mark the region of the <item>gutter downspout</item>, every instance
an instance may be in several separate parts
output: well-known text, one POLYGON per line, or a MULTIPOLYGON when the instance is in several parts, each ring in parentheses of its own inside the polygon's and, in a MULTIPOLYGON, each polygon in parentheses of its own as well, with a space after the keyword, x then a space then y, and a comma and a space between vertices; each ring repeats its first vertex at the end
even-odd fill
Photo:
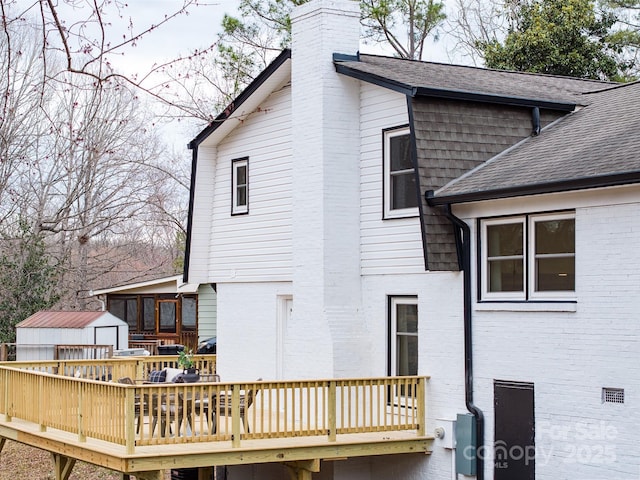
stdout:
MULTIPOLYGON (((463 272, 464 322, 464 332, 465 402, 467 410, 476 418, 476 480, 484 480, 484 460, 483 455, 478 453, 484 451, 484 413, 474 404, 473 395, 473 360, 471 292, 471 232, 469 226, 451 212, 451 205, 446 203, 444 212, 447 218, 452 222, 455 232, 459 263, 463 272), (460 232, 462 232, 462 238, 460 242, 460 232)), ((427 203, 431 205, 430 201, 434 191, 426 191, 425 196, 427 203)))

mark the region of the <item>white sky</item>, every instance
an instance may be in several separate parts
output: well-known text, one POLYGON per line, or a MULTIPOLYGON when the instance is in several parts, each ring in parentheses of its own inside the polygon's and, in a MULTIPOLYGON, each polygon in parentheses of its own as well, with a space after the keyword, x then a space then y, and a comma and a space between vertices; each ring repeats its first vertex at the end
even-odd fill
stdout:
MULTIPOLYGON (((124 56, 113 60, 130 73, 142 73, 155 63, 159 63, 207 46, 215 42, 224 13, 237 15, 238 0, 204 0, 201 6, 189 7, 189 15, 182 15, 148 35, 134 48, 126 48, 124 56)), ((178 9, 182 5, 182 0, 131 0, 124 12, 132 18, 137 30, 160 21, 165 13, 178 9)), ((448 62, 446 38, 438 42, 429 44, 427 61, 448 62)), ((361 45, 361 51, 371 53, 394 54, 389 48, 361 45)), ((125 22, 118 29, 124 31, 125 22)))
MULTIPOLYGON (((137 74, 139 78, 149 72, 152 67, 205 48, 214 43, 221 28, 221 21, 225 13, 236 16, 239 0, 198 0, 199 5, 190 6, 187 14, 181 14, 156 30, 144 35, 136 46, 128 45, 118 50, 119 54, 109 56, 108 59, 120 73, 128 75, 137 74)), ((122 41, 124 36, 131 36, 128 27, 131 22, 133 33, 139 33, 162 21, 165 16, 179 10, 183 4, 183 0, 119 0, 126 3, 118 15, 112 4, 108 6, 103 22, 107 23, 107 37, 113 44, 122 41)), ((69 7, 65 2, 58 2, 59 14, 66 26, 73 31, 73 22, 85 20, 91 12, 88 6, 94 3, 88 0, 76 2, 77 8, 69 7)), ((444 40, 428 47, 429 56, 424 60, 445 62, 449 62, 444 40)), ((37 4, 34 0, 18 0, 17 8, 28 9, 27 17, 38 15, 37 4)), ((394 55, 390 48, 361 45, 362 52, 394 55)), ((184 126, 173 129, 173 135, 177 135, 179 139, 177 143, 181 146, 186 142, 183 136, 175 130, 183 130, 184 126)), ((83 33, 88 37, 98 38, 98 30, 91 32, 90 28, 83 33)), ((452 4, 454 0, 445 0, 446 4, 452 4)))

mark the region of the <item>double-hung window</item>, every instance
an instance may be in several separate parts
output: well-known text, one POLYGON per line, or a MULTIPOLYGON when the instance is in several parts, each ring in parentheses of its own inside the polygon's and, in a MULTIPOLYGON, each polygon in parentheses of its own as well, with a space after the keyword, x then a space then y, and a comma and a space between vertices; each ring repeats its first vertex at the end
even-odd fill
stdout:
POLYGON ((231 191, 232 199, 232 206, 231 211, 232 215, 243 214, 248 213, 248 196, 249 192, 248 187, 248 158, 235 159, 232 162, 232 187, 231 191))
POLYGON ((481 220, 481 296, 483 300, 571 300, 575 298, 575 214, 571 212, 549 214, 537 214, 481 220))
POLYGON ((383 163, 384 167, 384 183, 383 187, 384 197, 384 218, 392 218, 413 216, 417 215, 418 198, 415 171, 411 153, 410 129, 406 127, 387 130, 383 131, 384 143, 383 163))

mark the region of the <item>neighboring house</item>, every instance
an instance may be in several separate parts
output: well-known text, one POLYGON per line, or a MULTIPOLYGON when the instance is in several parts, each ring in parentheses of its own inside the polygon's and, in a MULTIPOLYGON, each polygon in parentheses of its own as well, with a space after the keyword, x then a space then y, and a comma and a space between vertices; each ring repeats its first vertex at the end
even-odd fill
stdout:
MULTIPOLYGON (((213 123, 192 141, 193 167, 185 281, 216 284, 220 338, 217 367, 224 381, 429 374, 427 431, 445 430, 430 456, 373 457, 334 463, 320 478, 457 478, 452 468, 488 479, 635 478, 640 470, 640 458, 634 453, 640 413, 636 399, 640 383, 638 368, 640 237, 640 138, 634 130, 640 122, 640 86, 490 70, 357 54, 359 15, 357 2, 316 0, 293 10, 292 43, 213 123), (478 450, 452 449, 452 421, 474 415, 478 450)), ((261 466, 254 466, 256 478, 269 478, 261 466)), ((243 478, 239 468, 230 471, 230 478, 243 478)))
POLYGON ((126 322, 129 326, 129 341, 134 346, 144 346, 140 341, 156 341, 168 344, 180 344, 195 351, 198 342, 216 335, 216 292, 211 284, 184 283, 182 274, 153 280, 92 291, 92 295, 98 297, 103 303, 105 309, 126 322))

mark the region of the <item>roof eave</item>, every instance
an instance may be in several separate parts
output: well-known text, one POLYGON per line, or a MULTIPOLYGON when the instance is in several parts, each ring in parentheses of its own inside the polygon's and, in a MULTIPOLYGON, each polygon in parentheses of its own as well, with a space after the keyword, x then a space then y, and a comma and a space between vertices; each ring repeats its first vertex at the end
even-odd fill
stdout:
POLYGON ((393 80, 386 77, 350 67, 347 62, 359 60, 344 55, 334 54, 334 66, 338 73, 413 97, 427 97, 507 105, 543 108, 567 112, 573 111, 577 104, 573 102, 566 102, 491 94, 451 89, 443 89, 411 85, 393 80))
POLYGON ((370 83, 376 85, 410 96, 415 96, 415 89, 410 85, 392 80, 388 78, 378 75, 351 68, 334 55, 334 64, 336 72, 352 78, 370 83))
POLYGON ((640 171, 635 171, 601 176, 534 184, 509 187, 498 189, 468 192, 457 194, 439 196, 432 191, 425 192, 426 201, 431 206, 439 206, 474 202, 543 194, 556 193, 588 189, 612 187, 630 184, 640 183, 640 171))
POLYGON ((530 107, 534 107, 567 112, 572 112, 575 108, 577 103, 567 102, 561 102, 548 100, 490 94, 475 92, 425 87, 417 87, 415 96, 442 98, 446 99, 468 101, 506 105, 530 107))
POLYGON ((195 149, 204 141, 229 118, 232 117, 233 113, 259 89, 285 62, 291 59, 291 49, 285 49, 223 110, 218 116, 191 141, 187 144, 189 149, 195 149))

